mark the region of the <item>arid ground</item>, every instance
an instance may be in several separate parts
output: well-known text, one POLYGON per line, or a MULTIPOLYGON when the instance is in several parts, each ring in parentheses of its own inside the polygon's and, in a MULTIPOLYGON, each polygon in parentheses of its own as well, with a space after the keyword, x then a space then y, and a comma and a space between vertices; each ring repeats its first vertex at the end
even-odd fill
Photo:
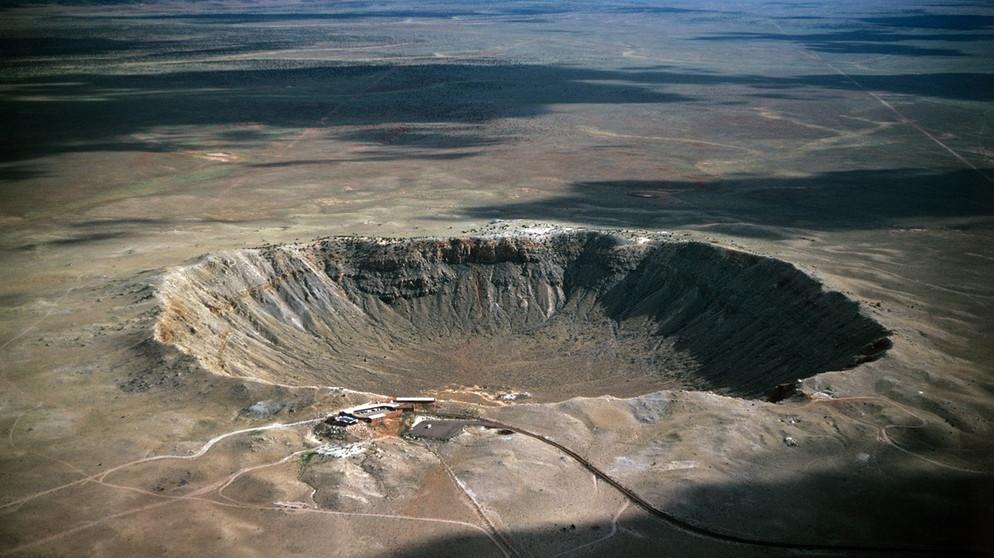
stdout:
POLYGON ((994 541, 994 10, 981 1, 521 2, 7 3, 0 11, 0 481, 0 556, 572 556, 985 555, 994 541), (433 414, 480 418, 450 437, 412 439, 398 420, 324 437, 314 426, 343 407, 397 395, 437 396, 433 414), (781 384, 798 387, 795 395, 770 403, 765 393, 781 384))

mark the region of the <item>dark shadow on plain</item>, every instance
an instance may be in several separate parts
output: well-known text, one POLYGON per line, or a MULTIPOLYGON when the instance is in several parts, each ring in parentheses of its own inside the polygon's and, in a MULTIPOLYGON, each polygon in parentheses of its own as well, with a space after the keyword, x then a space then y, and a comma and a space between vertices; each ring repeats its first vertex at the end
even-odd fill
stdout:
POLYGON ((955 49, 919 46, 915 44, 901 44, 908 42, 969 42, 994 41, 994 34, 949 32, 943 33, 902 33, 876 29, 857 29, 829 32, 803 33, 731 32, 698 37, 694 40, 715 42, 736 41, 765 41, 797 43, 811 50, 826 53, 855 54, 884 54, 902 56, 939 56, 943 57, 964 56, 963 52, 955 49))
POLYGON ((163 49, 183 45, 178 41, 139 41, 92 37, 82 37, 78 38, 68 37, 50 38, 23 37, 19 38, 0 38, 0 59, 6 60, 27 56, 52 56, 89 55, 115 53, 145 49, 163 49))
POLYGON ((853 42, 860 43, 934 42, 977 42, 994 40, 994 33, 925 32, 910 33, 868 28, 808 33, 732 32, 701 36, 694 39, 700 41, 711 41, 756 40, 813 43, 853 42))
MULTIPOLYGON (((994 217, 994 188, 974 171, 954 169, 936 170, 906 168, 902 169, 837 171, 796 178, 772 177, 753 177, 710 182, 617 180, 575 183, 568 194, 527 202, 479 206, 468 211, 471 218, 558 220, 602 226, 644 227, 649 228, 723 224, 738 227, 738 235, 763 236, 779 234, 763 227, 823 230, 864 229, 906 225, 910 222, 926 222, 931 219, 994 217)), ((990 175, 994 169, 982 169, 990 175)))
POLYGON ((450 19, 455 17, 494 18, 505 18, 509 16, 534 16, 551 15, 575 11, 565 7, 549 3, 532 6, 488 4, 479 9, 453 8, 444 9, 428 8, 392 8, 343 11, 287 11, 283 12, 263 11, 252 12, 240 11, 191 12, 170 14, 144 14, 125 17, 144 20, 174 20, 204 22, 216 24, 262 24, 297 21, 340 21, 394 19, 450 19))
POLYGON ((860 18, 861 22, 888 27, 922 29, 935 29, 959 31, 970 31, 990 29, 994 29, 994 15, 986 14, 918 14, 914 15, 890 16, 879 16, 860 18))
MULTIPOLYGON (((109 14, 113 18, 153 21, 178 21, 226 25, 267 24, 305 21, 343 21, 401 19, 450 19, 454 18, 497 19, 503 22, 533 23, 542 17, 568 13, 593 13, 659 15, 706 14, 737 14, 741 12, 693 7, 656 6, 636 2, 620 3, 581 3, 564 4, 557 2, 517 2, 479 4, 477 8, 474 3, 422 2, 418 8, 381 6, 366 2, 338 5, 328 4, 305 11, 281 10, 282 6, 261 4, 258 8, 242 10, 222 9, 215 7, 209 11, 173 13, 109 14)), ((139 0, 100 0, 100 4, 137 4, 139 0)), ((105 16, 86 14, 83 18, 98 19, 105 16)), ((17 1, 13 4, 29 5, 33 2, 17 1)))
MULTIPOLYGON (((54 153, 95 150, 165 150, 185 148, 182 144, 173 145, 168 137, 154 141, 135 135, 156 127, 241 125, 245 123, 282 129, 311 127, 324 117, 329 128, 340 125, 367 127, 401 124, 412 127, 410 137, 419 148, 485 145, 501 140, 466 133, 432 132, 415 124, 479 124, 498 118, 543 115, 548 105, 570 103, 667 103, 692 100, 684 95, 658 91, 659 79, 649 84, 628 73, 553 66, 490 64, 435 64, 403 66, 379 65, 310 67, 274 70, 236 70, 135 75, 73 74, 55 78, 11 80, 12 92, 0 97, 0 120, 6 123, 0 160, 18 160, 54 153)), ((258 134, 235 129, 225 137, 230 142, 262 140, 258 134)))
POLYGON ((638 83, 654 84, 718 86, 727 85, 741 86, 761 90, 796 90, 805 95, 812 95, 816 90, 829 91, 860 91, 867 90, 890 93, 949 99, 980 101, 994 100, 994 73, 975 72, 906 74, 854 74, 851 78, 837 74, 814 74, 789 77, 778 77, 743 74, 683 73, 661 71, 657 72, 627 72, 628 79, 638 83))
POLYGON ((97 219, 78 222, 67 225, 62 231, 65 236, 49 240, 44 240, 16 246, 15 250, 26 251, 47 247, 63 247, 74 248, 84 244, 109 240, 123 239, 152 234, 185 226, 208 224, 236 224, 241 221, 204 218, 166 219, 123 218, 119 219, 97 219))
POLYGON ((236 224, 248 222, 246 221, 222 219, 206 218, 163 219, 149 218, 102 218, 71 223, 70 227, 78 229, 110 228, 119 227, 136 227, 140 229, 145 229, 156 226, 167 226, 172 227, 185 224, 236 224))
POLYGON ((805 44, 808 48, 817 52, 838 54, 873 54, 897 56, 939 56, 948 57, 965 55, 960 50, 941 48, 929 48, 910 45, 848 42, 850 43, 832 42, 822 43, 812 42, 805 44))
MULTIPOLYGON (((21 37, 16 39, 6 38, 0 39, 0 60, 15 62, 19 59, 30 59, 37 57, 58 57, 108 55, 128 56, 131 61, 150 61, 208 55, 231 55, 254 51, 289 47, 293 45, 289 40, 277 41, 270 40, 249 42, 208 48, 181 39, 165 40, 143 40, 113 39, 101 37, 69 37, 61 36, 56 38, 21 37)), ((38 63, 31 60, 27 63, 38 63)))
POLYGON ((396 125, 385 127, 367 128, 336 135, 337 139, 353 142, 378 144, 384 146, 413 147, 423 148, 444 149, 488 146, 503 142, 503 138, 489 136, 484 133, 480 133, 481 127, 467 126, 451 126, 443 128, 435 126, 396 125))
MULTIPOLYGON (((877 465, 853 465, 850 470, 816 471, 783 470, 782 481, 752 480, 723 484, 684 482, 685 488, 656 505, 665 511, 698 527, 743 538, 789 544, 861 547, 832 552, 810 550, 799 554, 846 556, 981 556, 991 547, 994 517, 988 504, 994 492, 990 477, 929 469, 909 457, 896 466, 882 468, 876 473, 864 472, 877 465)), ((631 505, 631 513, 622 514, 616 527, 611 525, 610 510, 604 510, 604 519, 596 523, 550 519, 545 527, 505 532, 505 536, 522 555, 545 556, 578 548, 571 556, 679 557, 754 556, 798 556, 799 551, 758 545, 735 544, 688 533, 631 505)), ((399 558, 477 556, 501 556, 499 549, 484 533, 439 538, 394 554, 399 558)), ((838 445, 832 445, 825 453, 839 452, 838 445)), ((464 520, 479 523, 476 517, 467 516, 464 520)), ((786 447, 783 451, 805 451, 786 447)))
POLYGON ((348 163, 391 162, 410 160, 433 161, 446 161, 455 160, 477 156, 481 154, 479 151, 451 153, 435 153, 404 151, 386 153, 372 153, 367 155, 350 158, 330 159, 307 159, 258 163, 247 165, 253 168, 285 168, 315 166, 324 166, 348 163))
MULTIPOLYGON (((777 77, 665 71, 616 71, 557 66, 490 64, 436 64, 403 66, 383 65, 340 66, 130 75, 74 74, 54 78, 11 80, 12 92, 0 97, 0 120, 6 124, 0 160, 13 161, 54 153, 96 150, 166 150, 184 148, 182 144, 172 145, 168 137, 155 141, 134 135, 157 127, 242 125, 246 122, 281 129, 306 128, 325 118, 328 128, 340 125, 367 127, 402 124, 417 130, 416 124, 481 124, 500 118, 538 116, 555 104, 650 104, 694 102, 694 97, 661 90, 670 85, 711 87, 730 86, 779 93, 794 91, 804 96, 837 90, 860 90, 850 79, 834 74, 777 77)), ((979 101, 994 100, 994 73, 933 73, 924 74, 856 76, 863 88, 882 92, 979 101)), ((422 130, 411 135, 423 147, 434 145, 479 145, 505 140, 462 134, 441 136, 422 130)), ((238 134, 228 137, 231 142, 239 141, 238 134)))
POLYGON ((31 166, 20 164, 10 165, 0 166, 0 183, 7 182, 14 182, 36 178, 48 175, 47 172, 31 166))
POLYGON ((106 240, 122 238, 129 235, 122 231, 110 231, 108 232, 93 232, 67 238, 62 238, 21 245, 18 249, 24 251, 31 250, 42 247, 60 247, 58 246, 72 247, 84 244, 106 240))

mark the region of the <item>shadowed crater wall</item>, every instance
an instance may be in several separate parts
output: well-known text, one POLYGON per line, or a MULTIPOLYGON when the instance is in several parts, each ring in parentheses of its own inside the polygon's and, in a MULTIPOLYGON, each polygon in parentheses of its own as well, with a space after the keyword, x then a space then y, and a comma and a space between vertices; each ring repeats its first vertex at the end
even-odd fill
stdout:
POLYGON ((479 385, 491 390, 524 390, 543 400, 606 394, 628 396, 666 388, 708 389, 739 396, 759 396, 778 384, 830 370, 846 369, 880 356, 890 345, 885 328, 860 313, 857 304, 838 293, 825 291, 817 281, 785 262, 699 243, 625 238, 596 231, 490 238, 424 239, 396 241, 338 237, 313 243, 214 254, 165 276, 160 294, 163 309, 156 326, 156 338, 194 356, 212 373, 294 385, 333 385, 384 393, 419 391, 479 385))

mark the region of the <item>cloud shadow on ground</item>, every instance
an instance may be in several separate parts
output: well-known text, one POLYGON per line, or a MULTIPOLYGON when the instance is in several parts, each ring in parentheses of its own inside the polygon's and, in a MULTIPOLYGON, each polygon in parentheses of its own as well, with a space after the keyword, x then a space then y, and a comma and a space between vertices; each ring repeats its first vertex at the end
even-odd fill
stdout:
MULTIPOLYGON (((330 129, 336 126, 375 127, 396 124, 407 125, 412 135, 394 137, 393 142, 413 141, 421 149, 488 145, 501 140, 463 131, 423 127, 444 124, 480 124, 499 118, 543 115, 549 105, 580 103, 668 103, 692 100, 687 96, 661 91, 652 83, 641 83, 629 73, 554 66, 488 64, 433 64, 429 65, 392 65, 328 66, 273 70, 233 70, 134 75, 77 74, 48 79, 15 80, 13 92, 0 97, 0 119, 9 124, 0 160, 18 160, 54 153, 96 150, 167 150, 185 147, 166 138, 152 140, 132 135, 145 134, 158 128, 252 124, 278 129, 312 128, 320 120, 330 129)), ((381 144, 389 136, 368 130, 350 133, 381 144)), ((244 136, 227 134, 230 143, 259 141, 258 133, 244 136)))
MULTIPOLYGON (((782 471, 781 480, 746 478, 739 482, 717 483, 686 482, 676 495, 654 504, 680 520, 725 535, 777 544, 843 546, 843 550, 827 553, 848 556, 977 556, 990 547, 994 517, 986 503, 994 494, 994 485, 987 476, 922 468, 922 462, 912 457, 890 462, 875 473, 866 473, 876 465, 853 465, 847 470, 782 471)), ((556 543, 562 551, 584 548, 574 556, 670 556, 693 557, 730 556, 796 556, 801 550, 746 544, 738 544, 689 533, 632 505, 613 530, 607 509, 601 523, 550 523, 546 527, 506 532, 517 549, 540 556, 556 543)), ((483 533, 439 538, 405 550, 398 557, 444 556, 501 555, 494 543, 483 533)), ((824 452, 838 454, 838 445, 827 445, 824 452)))
POLYGON ((256 144, 268 137, 259 129, 283 131, 323 126, 332 137, 404 147, 405 141, 422 150, 489 146, 512 138, 490 136, 474 128, 501 118, 527 118, 546 114, 554 104, 663 104, 708 102, 717 87, 729 87, 729 93, 747 95, 754 92, 808 96, 866 89, 886 93, 975 101, 994 100, 994 73, 939 73, 855 76, 859 83, 833 73, 786 77, 665 70, 608 70, 552 65, 494 64, 419 64, 411 65, 332 65, 275 69, 227 69, 149 74, 67 74, 45 78, 12 79, 0 99, 0 118, 8 127, 0 143, 0 161, 18 161, 50 154, 85 151, 165 151, 190 148, 204 138, 169 136, 170 131, 213 126, 227 149, 256 144), (390 134, 389 126, 406 127, 407 134, 390 134), (360 130, 335 132, 342 125, 360 130), (700 99, 693 92, 695 87, 701 91, 700 99))
POLYGON ((600 226, 666 228, 704 225, 734 227, 737 234, 760 236, 775 234, 764 227, 822 230, 865 229, 906 225, 910 222, 926 222, 932 219, 994 217, 994 188, 974 171, 954 169, 938 170, 906 168, 902 169, 833 171, 806 177, 751 177, 709 182, 626 180, 575 182, 566 194, 532 201, 480 206, 470 209, 466 215, 478 219, 525 219, 565 221, 600 226))

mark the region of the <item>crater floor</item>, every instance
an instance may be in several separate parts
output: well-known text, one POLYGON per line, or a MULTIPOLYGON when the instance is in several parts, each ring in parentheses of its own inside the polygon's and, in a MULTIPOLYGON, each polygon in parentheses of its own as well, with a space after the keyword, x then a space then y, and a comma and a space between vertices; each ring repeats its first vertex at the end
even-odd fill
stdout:
POLYGON ((890 345, 887 329, 860 313, 858 305, 841 294, 824 290, 819 282, 785 262, 700 243, 639 239, 592 231, 573 231, 551 234, 480 238, 391 240, 360 238, 331 238, 304 245, 288 245, 210 255, 167 276, 160 294, 164 308, 155 328, 158 340, 181 347, 214 373, 290 385, 334 385, 381 393, 424 391, 479 386, 495 391, 529 392, 534 398, 550 400, 606 394, 629 396, 666 388, 705 389, 745 397, 760 396, 776 385, 826 371, 849 368, 880 356, 890 345))

